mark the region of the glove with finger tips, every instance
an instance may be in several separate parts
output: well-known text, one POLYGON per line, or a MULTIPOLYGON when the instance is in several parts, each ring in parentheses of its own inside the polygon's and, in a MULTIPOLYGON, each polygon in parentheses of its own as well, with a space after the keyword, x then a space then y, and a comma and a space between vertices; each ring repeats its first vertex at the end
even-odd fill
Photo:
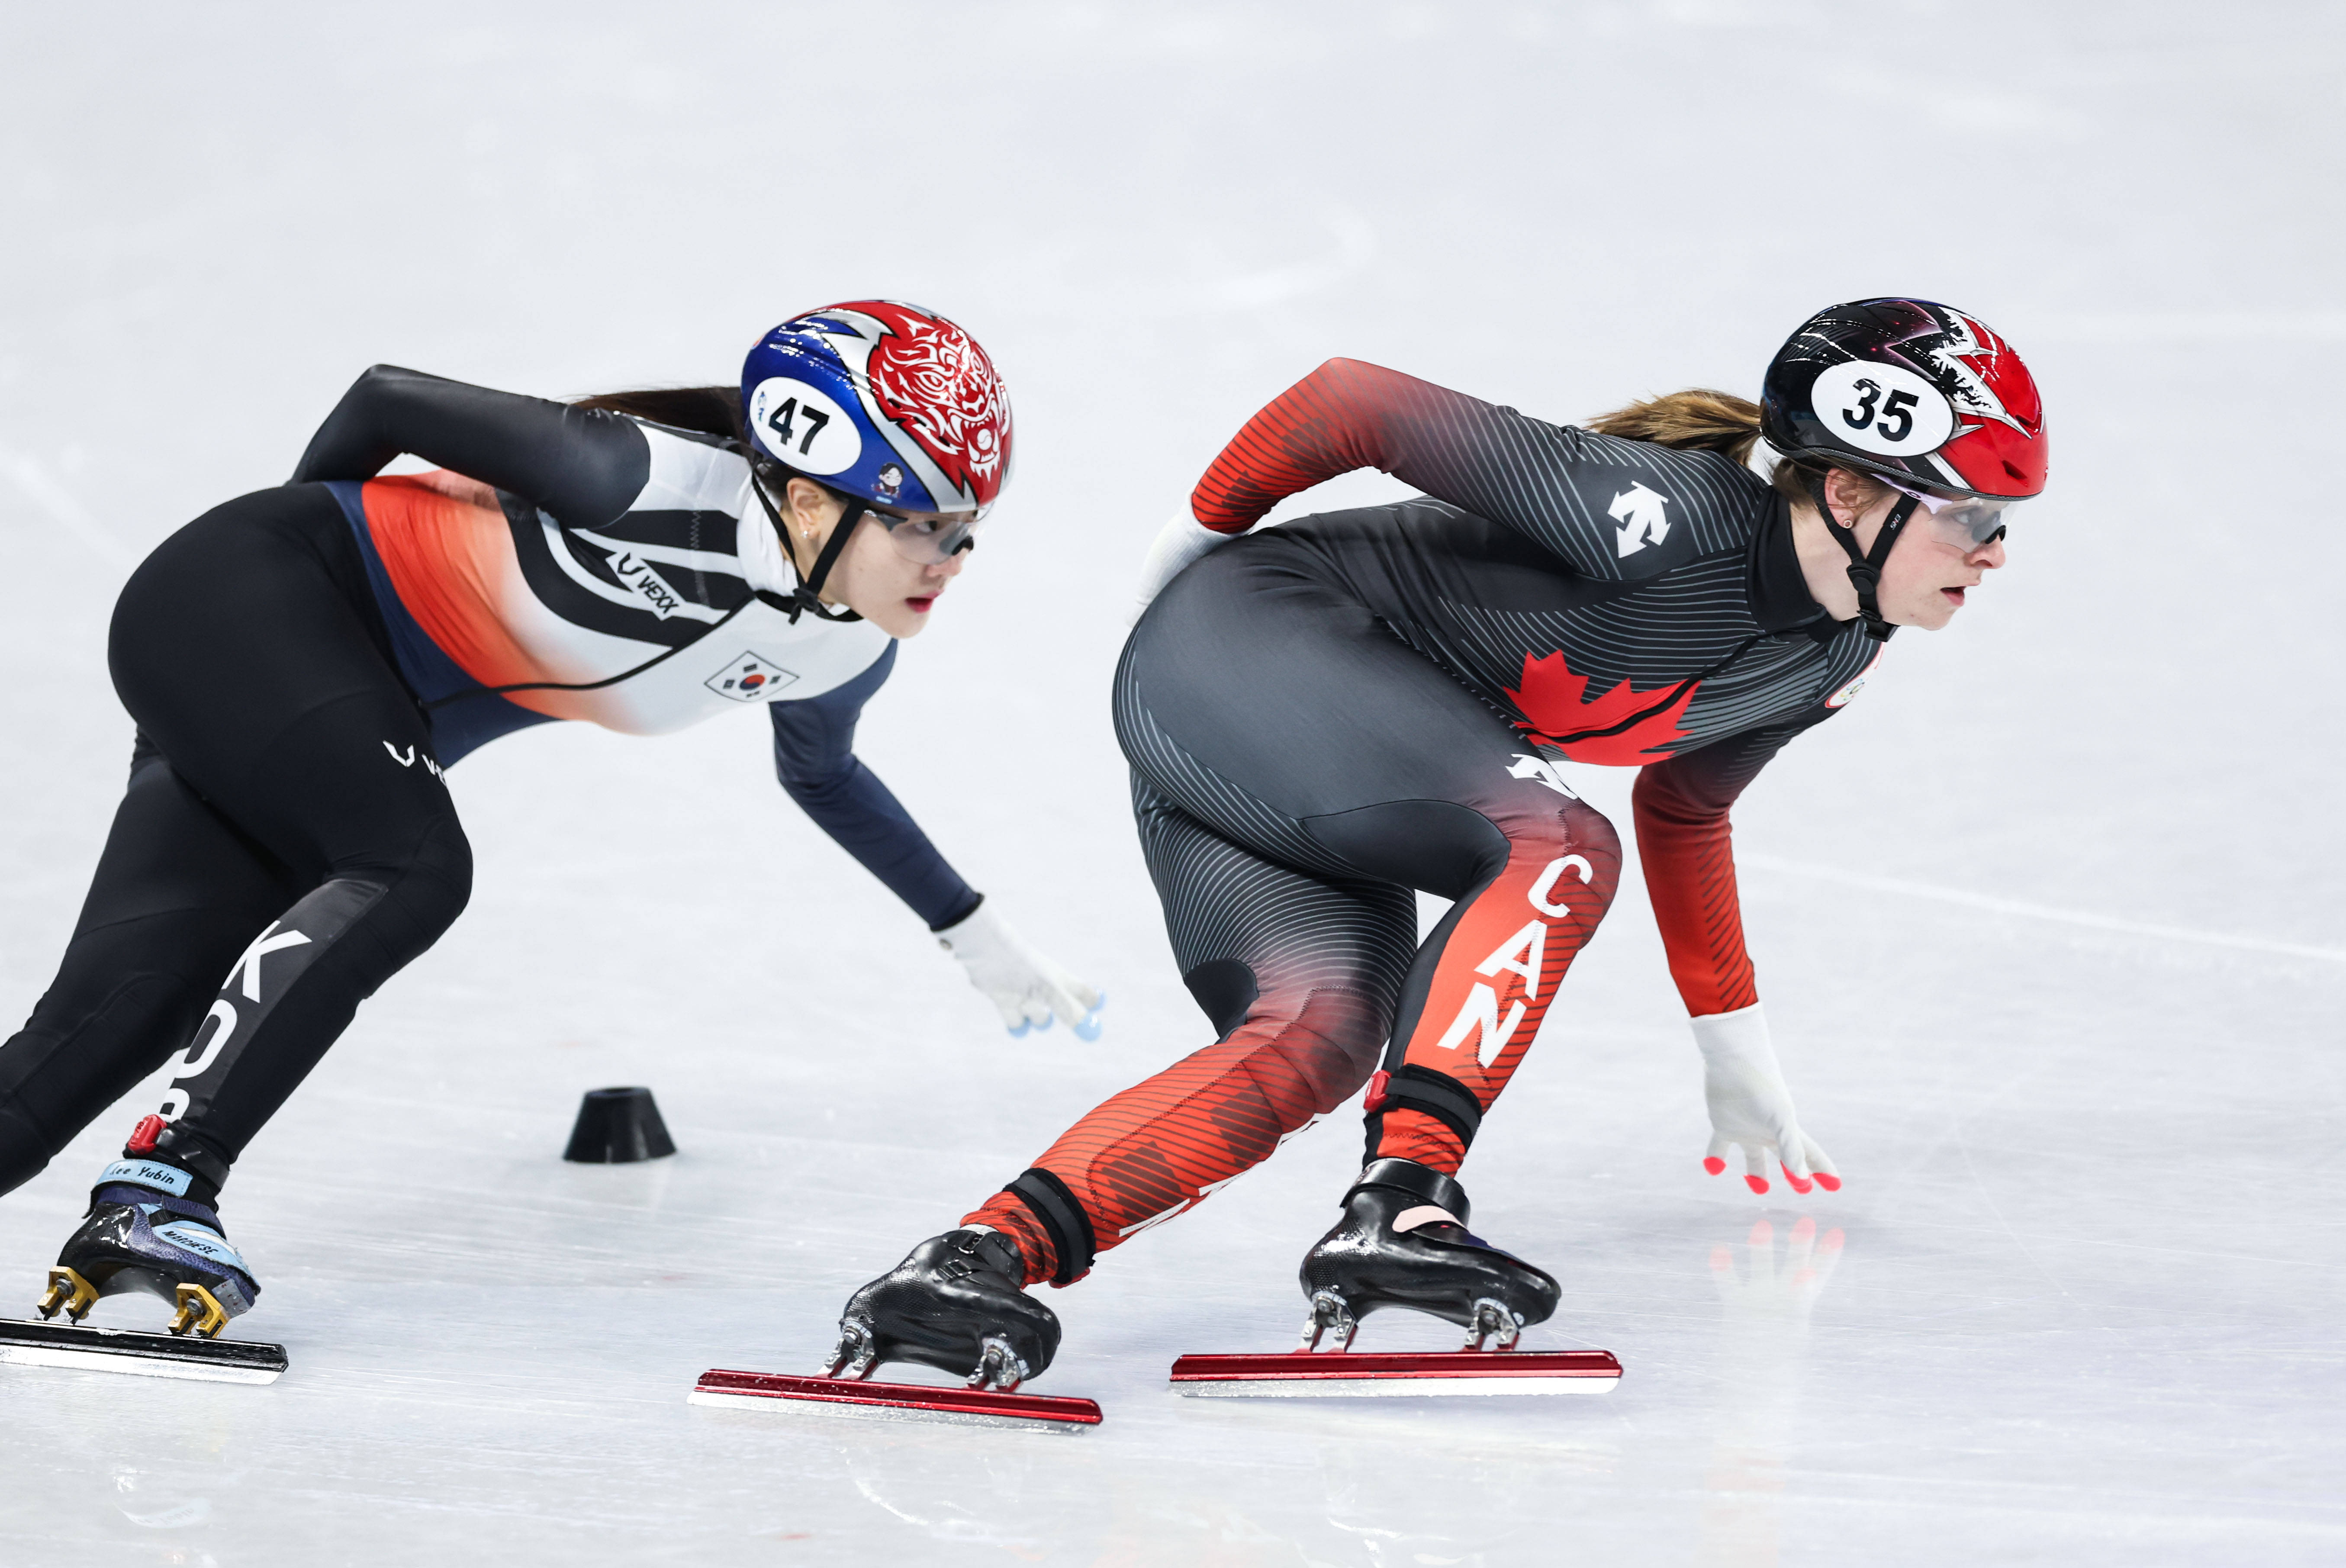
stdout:
POLYGON ((1076 977, 1027 943, 984 901, 960 922, 936 932, 940 945, 962 963, 974 985, 994 1003, 1012 1036, 1022 1037, 1031 1030, 1048 1029, 1056 1016, 1086 1042, 1099 1038, 1104 994, 1076 977))
POLYGON ((1756 1004, 1735 1012, 1696 1018, 1689 1021, 1705 1062, 1705 1096, 1714 1131, 1703 1165, 1712 1176, 1724 1173, 1729 1148, 1740 1147, 1744 1155, 1746 1185, 1757 1195, 1770 1191, 1769 1169, 1772 1158, 1796 1193, 1806 1195, 1816 1186, 1838 1192, 1841 1179, 1822 1148, 1802 1131, 1773 1048, 1762 1006, 1756 1004))

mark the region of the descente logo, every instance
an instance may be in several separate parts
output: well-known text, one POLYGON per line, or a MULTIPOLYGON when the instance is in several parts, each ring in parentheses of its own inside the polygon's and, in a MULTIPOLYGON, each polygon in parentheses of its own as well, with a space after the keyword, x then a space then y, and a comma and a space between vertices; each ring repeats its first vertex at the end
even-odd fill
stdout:
POLYGON ((668 618, 682 604, 682 598, 657 572, 649 563, 627 551, 611 558, 611 568, 622 585, 643 596, 657 617, 663 620, 668 618))

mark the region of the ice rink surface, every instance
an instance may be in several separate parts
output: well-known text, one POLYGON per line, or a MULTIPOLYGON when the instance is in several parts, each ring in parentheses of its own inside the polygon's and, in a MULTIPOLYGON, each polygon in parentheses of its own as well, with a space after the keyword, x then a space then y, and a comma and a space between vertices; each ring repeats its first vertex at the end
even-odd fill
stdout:
MULTIPOLYGON (((0 625, 0 1013, 13 1028, 48 981, 120 787, 132 734, 103 669, 115 586, 165 533, 224 498, 280 481, 349 379, 378 360, 545 395, 730 377, 748 341, 786 312, 873 292, 933 304, 983 337, 1016 397, 1019 471, 982 550, 867 718, 861 750, 997 907, 1112 995, 1103 1040, 1010 1039, 915 921, 775 789, 754 714, 655 741, 552 725, 499 741, 451 775, 480 860, 474 906, 443 944, 385 989, 242 1162, 224 1210, 267 1291, 238 1334, 284 1341, 293 1370, 267 1389, 0 1369, 0 1562, 10 1565, 497 1563, 1403 1564, 2316 1563, 2346 1561, 2340 1025, 2346 975, 2338 682, 2346 14, 2334 5, 1752 4, 631 6, 13 8, 0 23, 0 511, 9 586, 0 625), (1080 1110, 1209 1039, 1175 972, 1131 831, 1106 696, 1138 552, 1244 417, 1329 355, 1364 357, 1562 421, 1690 383, 1750 393, 1781 335, 1822 303, 1898 290, 1977 311, 2030 358, 2049 399, 2055 486, 2017 519, 2011 560, 1947 633, 1901 636, 1851 711, 1789 748, 1737 809, 1750 944, 1803 1119, 1849 1178, 1839 1196, 1757 1197, 1704 1175, 1699 1069, 1634 877, 1466 1166, 1479 1228, 1559 1273, 1566 1301, 1532 1345, 1613 1349, 1628 1370, 1612 1399, 1240 1405, 1170 1395, 1176 1353, 1284 1348, 1300 1315, 1292 1270, 1355 1166, 1351 1107, 1198 1212, 1134 1240, 1063 1294, 1066 1351, 1035 1390, 1096 1397, 1107 1424, 1073 1441, 688 1409, 703 1368, 811 1370, 846 1293, 1017 1172, 1080 1110), (650 1166, 582 1169, 556 1158, 581 1090, 650 1084, 684 1152, 650 1166)), ((0 1311, 25 1312, 97 1169, 157 1092, 148 1086, 0 1206, 0 1311)), ((1384 1316, 1364 1347, 1438 1346, 1450 1331, 1384 1316)), ((1581 769, 1584 791, 1625 823, 1627 774, 1581 769)), ((1392 493, 1370 475, 1281 511, 1392 493)), ((154 1303, 113 1301, 99 1321, 150 1323, 154 1303)))

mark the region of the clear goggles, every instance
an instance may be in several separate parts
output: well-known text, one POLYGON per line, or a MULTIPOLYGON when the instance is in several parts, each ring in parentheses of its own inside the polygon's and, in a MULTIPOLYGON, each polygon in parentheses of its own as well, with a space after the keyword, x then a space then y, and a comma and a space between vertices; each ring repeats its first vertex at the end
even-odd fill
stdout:
POLYGON ((924 565, 942 564, 961 552, 974 548, 974 534, 982 516, 974 512, 944 514, 892 513, 867 504, 864 514, 882 527, 897 552, 907 560, 924 565))
POLYGON ((1918 502, 1937 538, 1967 555, 1980 549, 2004 535, 2009 510, 2017 503, 2004 499, 1935 494, 1878 473, 1872 475, 1893 490, 1918 502))

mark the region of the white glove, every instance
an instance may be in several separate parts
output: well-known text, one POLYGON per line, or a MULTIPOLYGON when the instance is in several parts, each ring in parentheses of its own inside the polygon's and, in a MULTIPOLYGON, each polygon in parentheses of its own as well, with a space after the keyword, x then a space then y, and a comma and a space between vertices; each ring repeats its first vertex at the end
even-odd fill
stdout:
POLYGON ((941 945, 964 965, 973 984, 994 1003, 1013 1037, 1023 1037, 1031 1029, 1049 1029, 1055 1013, 1084 1041, 1098 1039, 1104 994, 1076 978, 1032 947, 983 902, 961 922, 935 933, 941 945))
POLYGON ((1805 1196, 1815 1185, 1837 1192, 1841 1185, 1833 1165, 1820 1145, 1800 1129, 1791 1096, 1773 1050, 1762 1006, 1757 1003, 1742 1010, 1689 1020, 1706 1064, 1705 1095, 1714 1131, 1703 1165, 1715 1176, 1726 1169, 1725 1155, 1732 1145, 1744 1150, 1747 1184, 1755 1194, 1769 1192, 1768 1156, 1773 1154, 1795 1192, 1805 1196))
POLYGON ((1127 625, 1135 625, 1157 596, 1183 569, 1215 548, 1239 536, 1212 530, 1197 522, 1186 503, 1154 539, 1144 561, 1135 603, 1128 616, 1127 625))

